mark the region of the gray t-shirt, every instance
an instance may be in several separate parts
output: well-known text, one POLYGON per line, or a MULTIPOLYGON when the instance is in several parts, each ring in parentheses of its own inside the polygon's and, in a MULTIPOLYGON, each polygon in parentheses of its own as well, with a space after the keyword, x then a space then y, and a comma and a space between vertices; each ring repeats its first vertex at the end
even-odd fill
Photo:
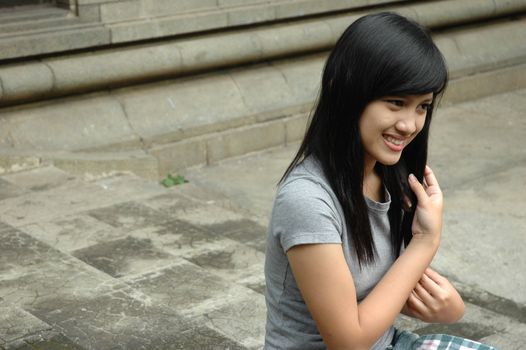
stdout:
MULTIPOLYGON (((390 227, 387 213, 390 205, 390 197, 387 192, 386 201, 381 203, 366 198, 373 237, 378 254, 374 265, 364 265, 360 271, 350 235, 347 231, 341 206, 324 175, 319 162, 311 157, 307 157, 302 163, 295 167, 286 179, 278 188, 272 212, 268 233, 265 266, 267 315, 265 345, 265 349, 291 349, 306 350, 327 348, 309 312, 294 278, 286 254, 287 250, 296 245, 305 244, 334 243, 342 244, 345 258, 353 277, 357 295, 358 302, 365 298, 391 266, 395 259, 392 253, 390 239, 390 227)), ((390 327, 370 349, 383 350, 392 342, 394 328, 390 327)))

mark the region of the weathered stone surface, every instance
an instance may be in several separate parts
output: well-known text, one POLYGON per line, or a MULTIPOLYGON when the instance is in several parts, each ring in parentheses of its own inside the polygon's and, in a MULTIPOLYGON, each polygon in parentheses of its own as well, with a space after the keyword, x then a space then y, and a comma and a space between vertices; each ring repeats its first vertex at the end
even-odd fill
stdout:
POLYGON ((149 226, 155 226, 163 223, 169 220, 169 218, 162 214, 137 202, 126 202, 113 205, 109 207, 96 209, 89 212, 89 215, 114 227, 120 228, 121 227, 130 230, 132 230, 149 226))
POLYGON ((213 163, 224 159, 242 155, 250 152, 259 151, 270 148, 284 145, 285 141, 285 125, 280 121, 270 121, 272 122, 260 123, 246 127, 235 129, 230 132, 226 132, 210 138, 207 142, 207 151, 208 163, 213 163))
POLYGON ((266 316, 266 307, 263 295, 252 293, 248 293, 244 297, 233 301, 226 305, 210 311, 196 317, 197 322, 201 323, 226 335, 230 338, 238 341, 249 349, 260 348, 264 345, 265 325, 263 321, 266 316))
POLYGON ((226 348, 237 349, 243 349, 239 345, 213 330, 205 326, 190 322, 171 308, 144 300, 136 299, 132 290, 121 289, 105 294, 96 295, 90 298, 67 300, 60 299, 50 300, 44 305, 37 304, 33 306, 35 314, 60 328, 68 337, 87 349, 182 349, 199 348, 222 349, 226 348))
POLYGON ((175 257, 154 247, 151 240, 128 237, 108 242, 101 243, 78 250, 73 252, 72 255, 92 266, 108 274, 113 277, 118 278, 128 275, 141 273, 158 268, 176 261, 175 257))
POLYGON ((234 242, 224 247, 213 247, 216 248, 186 257, 188 260, 214 274, 228 281, 244 285, 250 288, 258 288, 256 276, 260 278, 259 282, 263 281, 264 271, 263 273, 264 257, 263 253, 245 245, 234 242))
POLYGON ((235 220, 209 225, 204 225, 209 230, 215 233, 220 234, 231 239, 238 241, 261 252, 265 252, 266 242, 266 234, 267 230, 265 226, 263 226, 256 222, 248 219, 241 220, 235 220))
POLYGON ((61 108, 60 104, 54 103, 48 103, 29 105, 7 112, 2 110, 0 121, 0 146, 11 147, 6 143, 10 140, 7 135, 11 133, 15 139, 13 146, 18 149, 68 151, 77 151, 104 145, 118 143, 139 144, 139 139, 131 129, 121 105, 110 96, 102 94, 80 98, 69 98, 66 108, 61 108), (108 116, 111 116, 111 123, 107 123, 108 116), (52 125, 52 129, 48 128, 52 125))
POLYGON ((224 239, 221 235, 215 234, 206 229, 192 225, 184 221, 173 219, 172 220, 161 222, 159 224, 138 229, 128 233, 133 237, 141 239, 150 239, 155 246, 176 256, 181 256, 194 252, 198 252, 211 246, 214 246, 224 239))
POLYGON ((142 151, 125 151, 119 150, 120 144, 112 145, 111 150, 107 149, 93 149, 91 153, 56 153, 48 155, 44 159, 57 167, 66 171, 71 174, 86 177, 106 177, 117 172, 131 172, 137 176, 155 181, 160 178, 157 159, 153 156, 142 151))
POLYGON ((44 191, 33 192, 0 201, 0 209, 3 221, 17 227, 37 222, 49 221, 59 217, 63 217, 72 214, 129 200, 127 196, 121 196, 118 192, 111 189, 105 189, 94 184, 87 183, 77 179, 68 182, 57 188, 54 188, 44 191))
POLYGON ((54 219, 50 221, 39 221, 19 228, 23 231, 27 233, 54 248, 65 252, 69 252, 87 247, 98 243, 110 241, 124 236, 126 231, 114 227, 106 223, 100 221, 84 213, 80 213, 54 219))
POLYGON ((140 276, 130 278, 126 280, 129 285, 135 289, 139 290, 150 297, 155 303, 160 303, 186 315, 198 315, 203 312, 217 309, 218 307, 229 303, 252 291, 243 287, 233 285, 213 274, 198 266, 181 259, 167 268, 144 274, 140 276))
POLYGON ((24 310, 0 301, 0 348, 5 349, 11 349, 20 348, 29 343, 51 338, 59 334, 48 324, 30 314, 24 310))
POLYGON ((198 137, 191 139, 154 147, 149 151, 158 159, 159 173, 162 176, 182 170, 192 166, 200 165, 204 165, 207 163, 206 140, 198 137))
POLYGON ((74 179, 73 176, 57 168, 50 166, 33 169, 15 174, 8 174, 1 177, 5 180, 22 188, 34 191, 42 191, 61 186, 66 182, 74 179))
POLYGON ((0 200, 1 200, 12 197, 16 197, 23 194, 27 192, 27 191, 20 187, 16 185, 2 179, 0 179, 0 200))
POLYGON ((154 196, 170 193, 170 190, 161 185, 160 182, 149 180, 128 172, 129 173, 118 173, 111 176, 104 177, 99 179, 95 178, 92 183, 103 188, 109 192, 116 192, 129 199, 135 199, 140 200, 154 196))

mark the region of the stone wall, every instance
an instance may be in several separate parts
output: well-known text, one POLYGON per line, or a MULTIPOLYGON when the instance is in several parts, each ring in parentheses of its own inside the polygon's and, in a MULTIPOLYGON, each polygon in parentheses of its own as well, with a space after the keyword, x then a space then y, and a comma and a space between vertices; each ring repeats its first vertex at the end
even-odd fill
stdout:
POLYGON ((59 53, 82 49, 104 47, 120 44, 222 29, 230 29, 234 27, 297 19, 329 12, 353 10, 363 7, 401 1, 385 0, 333 0, 329 1, 309 0, 75 0, 59 0, 51 4, 42 4, 38 7, 20 6, 17 12, 23 14, 18 21, 10 13, 10 19, 3 19, 2 15, 7 11, 14 12, 9 8, 0 9, 0 60, 20 60, 26 57, 59 53))

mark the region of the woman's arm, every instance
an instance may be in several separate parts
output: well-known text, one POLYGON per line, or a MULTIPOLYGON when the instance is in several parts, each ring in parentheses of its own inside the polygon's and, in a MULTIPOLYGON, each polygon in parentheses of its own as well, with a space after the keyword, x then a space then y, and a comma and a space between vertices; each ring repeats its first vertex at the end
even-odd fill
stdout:
POLYGON ((402 313, 411 317, 417 318, 425 322, 432 323, 452 323, 457 321, 463 316, 465 307, 462 298, 451 283, 445 278, 430 268, 428 267, 422 277, 413 290, 405 304, 402 313))
POLYGON ((309 310, 325 342, 329 349, 369 349, 372 345, 392 324, 435 254, 439 244, 442 220, 442 194, 435 177, 430 168, 426 167, 425 180, 428 185, 426 189, 412 177, 409 182, 418 199, 418 203, 413 224, 413 238, 411 242, 385 275, 363 301, 359 305, 356 300, 356 292, 351 274, 346 263, 341 246, 336 244, 323 244, 301 245, 291 248, 287 253, 294 276, 309 310))

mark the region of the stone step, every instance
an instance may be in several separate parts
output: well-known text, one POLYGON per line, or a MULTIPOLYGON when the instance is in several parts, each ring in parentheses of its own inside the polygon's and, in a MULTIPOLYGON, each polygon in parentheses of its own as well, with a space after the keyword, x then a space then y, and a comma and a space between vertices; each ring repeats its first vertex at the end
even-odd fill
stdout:
POLYGON ((33 21, 57 18, 62 18, 68 15, 69 11, 65 9, 60 8, 50 5, 29 5, 25 6, 20 6, 5 8, 0 8, 0 33, 2 33, 3 26, 15 23, 24 23, 28 25, 33 21))
MULTIPOLYGON (((129 88, 117 89, 107 93, 97 93, 4 109, 0 121, 0 145, 14 153, 3 153, 6 170, 16 165, 26 156, 29 164, 34 157, 54 163, 69 171, 81 173, 87 171, 97 173, 127 169, 150 178, 160 178, 190 166, 212 164, 220 160, 295 142, 302 137, 307 120, 308 113, 316 96, 321 71, 326 53, 279 60, 270 63, 245 67, 129 88), (105 125, 109 117, 113 121, 106 129, 96 125, 105 125), (52 126, 54 131, 42 132, 52 126)), ((520 42, 519 30, 524 24, 521 20, 491 25, 479 30, 458 30, 436 38, 450 65, 452 79, 443 102, 452 103, 516 89, 526 86, 526 64, 516 64, 524 59, 524 44, 514 45, 520 42), (478 41, 483 37, 495 43, 479 49, 478 41)))
MULTIPOLYGON (((0 79, 3 89, 0 105, 19 104, 31 100, 39 100, 51 97, 135 84, 147 81, 155 81, 245 64, 249 64, 325 50, 331 47, 341 32, 354 20, 367 11, 332 14, 313 18, 254 27, 246 27, 210 34, 205 34, 182 38, 168 39, 154 43, 107 49, 93 52, 28 61, 0 68, 0 79), (26 78, 19 71, 32 72, 26 78)), ((406 2, 393 6, 374 8, 368 11, 383 9, 396 11, 415 19, 432 28, 454 26, 484 20, 489 20, 526 11, 526 3, 522 1, 494 2, 485 0, 455 1, 441 1, 406 2)), ((11 57, 21 57, 33 50, 34 54, 65 50, 60 47, 67 43, 72 50, 98 42, 98 45, 111 45, 117 35, 99 22, 93 22, 90 28, 80 27, 58 32, 50 31, 38 34, 0 40, 0 52, 11 57), (55 38, 50 42, 46 41, 47 36, 55 38)), ((518 34, 523 28, 507 38, 511 47, 523 48, 523 42, 518 34)), ((478 45, 478 49, 491 48, 494 44, 491 38, 491 45, 478 45)), ((495 44, 503 44, 501 37, 495 44)), ((172 23, 180 23, 172 18, 172 23)))
POLYGON ((80 30, 80 28, 76 27, 79 23, 79 18, 75 18, 57 17, 55 18, 47 18, 39 19, 33 18, 27 21, 30 23, 16 21, 11 23, 4 23, 0 24, 0 38, 5 37, 12 38, 18 36, 23 36, 40 33, 54 32, 63 28, 74 29, 80 30))

